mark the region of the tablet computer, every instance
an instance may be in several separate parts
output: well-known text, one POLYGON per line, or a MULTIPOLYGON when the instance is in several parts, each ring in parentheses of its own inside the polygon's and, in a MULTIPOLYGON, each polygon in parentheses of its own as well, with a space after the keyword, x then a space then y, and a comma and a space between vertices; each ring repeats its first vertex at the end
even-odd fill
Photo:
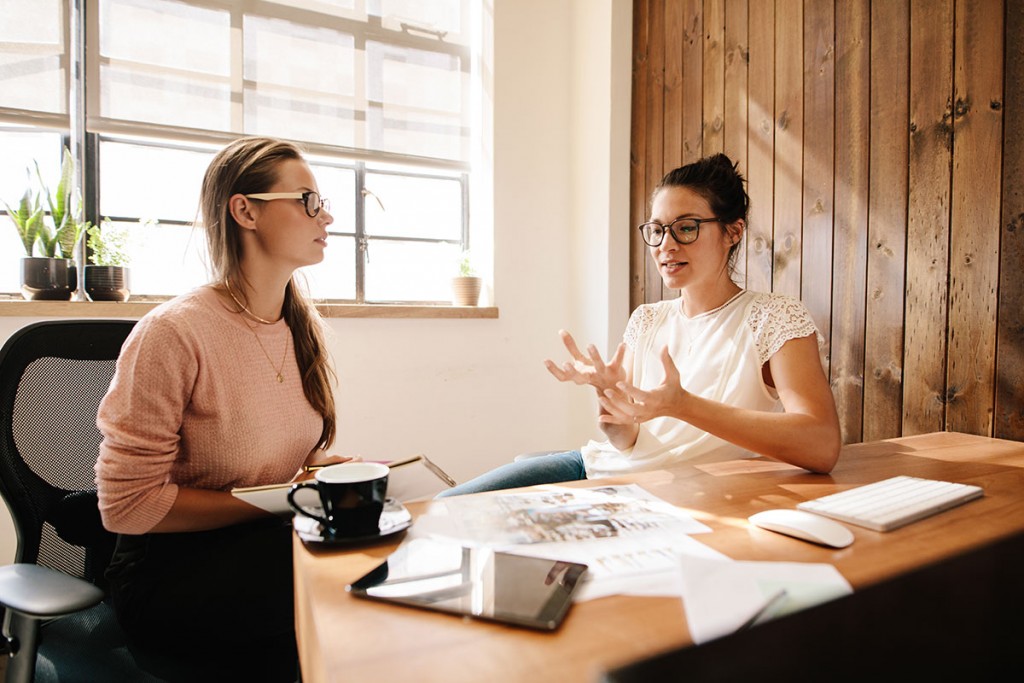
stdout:
POLYGON ((573 595, 582 580, 587 568, 584 564, 521 556, 480 547, 468 547, 456 542, 421 538, 408 540, 378 566, 346 588, 356 597, 421 608, 548 631, 557 629, 571 607, 573 595))

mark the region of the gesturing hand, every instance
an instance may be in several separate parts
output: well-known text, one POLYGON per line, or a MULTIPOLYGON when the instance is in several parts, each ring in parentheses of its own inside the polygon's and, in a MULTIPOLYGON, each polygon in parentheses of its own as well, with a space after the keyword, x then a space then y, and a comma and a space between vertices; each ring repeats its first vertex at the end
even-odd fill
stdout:
POLYGON ((624 382, 620 382, 613 388, 607 389, 599 397, 599 401, 605 413, 599 416, 599 422, 620 425, 641 423, 658 416, 677 416, 680 405, 689 394, 681 385, 680 375, 666 346, 660 354, 665 373, 664 383, 649 391, 644 391, 624 382))
POLYGON ((626 379, 623 361, 625 354, 625 345, 620 342, 613 357, 606 364, 594 345, 588 345, 586 357, 581 352, 572 336, 565 329, 559 332, 565 346, 573 360, 567 361, 560 366, 551 360, 545 360, 544 363, 549 372, 557 379, 563 382, 570 381, 576 384, 593 386, 600 392, 615 388, 616 384, 626 379))

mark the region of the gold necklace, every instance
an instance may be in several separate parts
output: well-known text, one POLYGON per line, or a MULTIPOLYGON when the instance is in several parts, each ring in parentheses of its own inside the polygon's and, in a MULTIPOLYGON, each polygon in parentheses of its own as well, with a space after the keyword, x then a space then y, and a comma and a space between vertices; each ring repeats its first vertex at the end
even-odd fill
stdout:
MULTIPOLYGON (((276 370, 276 379, 278 383, 283 383, 283 367, 286 360, 291 338, 290 329, 286 336, 286 341, 281 361, 276 370)), ((264 355, 270 364, 272 369, 274 369, 274 365, 272 360, 255 329, 247 323, 245 324, 253 334, 264 355)))
POLYGON ((230 286, 229 280, 225 277, 224 284, 225 288, 231 298, 237 306, 241 309, 238 313, 244 313, 257 322, 268 325, 275 324, 276 321, 271 321, 261 318, 250 311, 234 294, 230 286))

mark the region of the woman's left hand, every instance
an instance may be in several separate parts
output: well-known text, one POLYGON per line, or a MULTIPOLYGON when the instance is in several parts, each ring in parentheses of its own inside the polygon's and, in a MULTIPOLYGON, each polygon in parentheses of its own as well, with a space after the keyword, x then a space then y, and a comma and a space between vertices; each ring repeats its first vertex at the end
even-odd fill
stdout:
POLYGON ((641 423, 656 417, 664 416, 679 417, 682 406, 689 394, 681 385, 680 375, 667 348, 662 349, 661 358, 665 373, 665 380, 661 385, 649 391, 644 391, 624 382, 619 382, 614 389, 607 389, 598 399, 606 414, 599 415, 599 421, 603 423, 624 425, 641 423))

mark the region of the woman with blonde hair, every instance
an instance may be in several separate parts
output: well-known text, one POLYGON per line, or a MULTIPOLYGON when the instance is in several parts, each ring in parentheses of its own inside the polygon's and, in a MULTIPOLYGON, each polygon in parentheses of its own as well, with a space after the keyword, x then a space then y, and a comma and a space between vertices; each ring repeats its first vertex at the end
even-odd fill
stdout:
POLYGON ((107 575, 116 612, 125 630, 143 646, 170 647, 184 655, 205 649, 230 662, 230 675, 248 680, 295 680, 297 669, 292 600, 291 530, 288 522, 233 497, 231 488, 304 479, 304 466, 348 459, 325 454, 335 438, 336 423, 331 371, 320 317, 295 284, 295 269, 322 262, 331 216, 299 148, 285 141, 259 137, 238 139, 215 155, 202 182, 200 205, 213 277, 211 282, 157 307, 139 321, 123 347, 112 384, 100 407, 97 423, 103 437, 95 472, 101 513, 105 528, 120 535, 107 575), (248 674, 242 669, 248 662, 256 668, 248 674))

